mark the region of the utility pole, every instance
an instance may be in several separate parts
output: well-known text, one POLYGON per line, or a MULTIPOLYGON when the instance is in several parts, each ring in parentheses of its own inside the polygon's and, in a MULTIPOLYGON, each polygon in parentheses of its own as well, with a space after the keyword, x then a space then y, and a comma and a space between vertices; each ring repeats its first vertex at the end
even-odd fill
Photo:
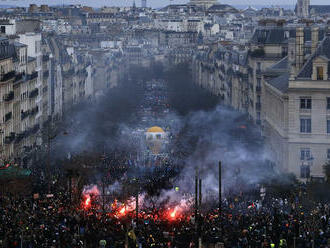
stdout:
POLYGON ((52 121, 50 118, 50 122, 48 126, 47 143, 48 141, 47 148, 47 176, 48 180, 47 184, 48 188, 48 193, 50 193, 50 189, 51 175, 50 171, 51 163, 51 135, 50 133, 52 121))
POLYGON ((196 167, 195 182, 195 218, 197 221, 198 206, 198 170, 196 167))
POLYGON ((197 248, 199 248, 199 236, 200 238, 199 229, 199 224, 198 207, 199 202, 198 197, 199 182, 198 173, 198 169, 196 166, 195 181, 195 228, 196 234, 195 243, 197 248))
POLYGON ((199 209, 201 209, 202 201, 202 179, 199 179, 199 209))
POLYGON ((104 215, 105 212, 105 179, 103 174, 102 181, 102 209, 104 215))
POLYGON ((220 160, 219 162, 219 210, 220 214, 222 210, 222 165, 220 160))
POLYGON ((139 206, 138 202, 139 198, 138 199, 139 195, 139 185, 137 179, 136 180, 136 227, 138 227, 138 223, 139 217, 138 215, 139 211, 139 206))

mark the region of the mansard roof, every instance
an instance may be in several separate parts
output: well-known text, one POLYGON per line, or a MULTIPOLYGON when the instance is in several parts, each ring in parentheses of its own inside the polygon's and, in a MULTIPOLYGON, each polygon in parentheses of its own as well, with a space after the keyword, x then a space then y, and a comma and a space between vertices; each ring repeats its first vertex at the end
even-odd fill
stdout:
POLYGON ((287 70, 288 68, 288 56, 285 57, 270 67, 269 66, 269 70, 287 70))
POLYGON ((213 5, 209 8, 208 9, 209 12, 220 12, 218 11, 225 12, 235 12, 235 13, 239 11, 235 8, 227 4, 215 4, 213 5))
POLYGON ((272 79, 268 81, 269 84, 278 90, 283 93, 286 93, 288 89, 289 81, 289 76, 290 78, 289 72, 286 72, 284 73, 278 77, 272 79))
MULTIPOLYGON (((314 54, 310 57, 302 68, 298 75, 298 78, 310 78, 312 77, 313 67, 313 60, 317 57, 322 56, 328 59, 330 59, 330 36, 329 36, 325 38, 324 39, 319 46, 314 54)), ((328 61, 328 76, 330 73, 330 64, 328 61)))
MULTIPOLYGON (((288 39, 291 38, 295 38, 296 36, 296 28, 294 27, 262 27, 257 29, 256 30, 251 39, 252 44, 253 43, 262 44, 283 44, 288 43, 288 39)), ((304 38, 305 42, 310 41, 311 41, 311 28, 309 27, 305 27, 304 30, 304 38)), ((319 31, 319 41, 323 40, 324 34, 324 29, 320 28, 319 31)))
POLYGON ((329 14, 330 12, 330 5, 310 5, 310 12, 313 14, 329 14))

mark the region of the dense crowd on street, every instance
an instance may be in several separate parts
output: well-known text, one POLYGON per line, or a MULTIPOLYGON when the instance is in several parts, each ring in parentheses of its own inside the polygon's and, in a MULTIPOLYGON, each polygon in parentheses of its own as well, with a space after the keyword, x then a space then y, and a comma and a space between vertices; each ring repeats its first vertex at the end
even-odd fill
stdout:
POLYGON ((307 248, 318 247, 323 248, 330 247, 330 204, 315 204, 307 209, 297 201, 271 198, 261 201, 250 201, 237 198, 223 200, 221 212, 218 208, 207 211, 199 211, 196 218, 194 211, 179 214, 174 218, 161 218, 160 209, 156 210, 141 211, 138 223, 136 223, 134 213, 119 217, 109 216, 97 208, 85 209, 78 204, 71 204, 69 195, 60 186, 56 193, 50 196, 41 196, 36 199, 21 198, 7 195, 0 195, 0 247, 14 248, 19 247, 29 248, 76 247, 124 247, 126 242, 131 247, 159 247, 178 248, 197 247, 198 237, 202 240, 204 247, 211 247, 217 243, 223 243, 225 247, 239 248, 258 247, 288 247, 307 248))
MULTIPOLYGON (((95 156, 69 154, 70 169, 59 166, 53 166, 53 171, 46 172, 43 168, 31 168, 33 180, 32 191, 40 194, 24 196, 0 192, 0 248, 102 248, 198 248, 200 243, 206 248, 220 247, 233 248, 330 248, 330 202, 317 203, 310 200, 308 206, 302 200, 302 196, 284 196, 280 198, 270 194, 264 199, 252 200, 260 197, 242 195, 228 198, 229 194, 224 197, 220 207, 216 199, 211 200, 204 196, 204 203, 197 209, 192 206, 174 214, 168 210, 167 206, 146 209, 140 206, 138 219, 134 208, 124 213, 115 208, 111 209, 113 198, 91 197, 88 207, 84 205, 86 200, 72 184, 72 177, 82 177, 89 174, 84 185, 94 184, 111 185, 116 182, 122 186, 129 185, 134 186, 133 179, 137 181, 141 191, 155 195, 161 190, 173 187, 170 182, 183 167, 183 159, 192 151, 191 146, 185 146, 190 140, 184 139, 186 132, 177 134, 169 156, 156 160, 142 158, 134 148, 135 140, 126 140, 133 147, 126 147, 127 151, 116 150, 111 153, 104 152, 95 156), (150 166, 140 166, 141 162, 150 166), (108 206, 104 209, 104 200, 108 206)), ((145 98, 145 104, 141 111, 144 116, 162 110, 167 113, 167 100, 162 87, 156 88, 151 84, 145 98), (158 102, 154 108, 149 109, 150 102, 158 102), (153 91, 159 92, 155 98, 153 91)), ((238 130, 244 134, 236 133, 243 137, 250 130, 244 126, 238 130)), ((116 194, 123 194, 122 198, 129 197, 120 191, 116 194)), ((61 160, 59 164, 66 164, 61 160)))

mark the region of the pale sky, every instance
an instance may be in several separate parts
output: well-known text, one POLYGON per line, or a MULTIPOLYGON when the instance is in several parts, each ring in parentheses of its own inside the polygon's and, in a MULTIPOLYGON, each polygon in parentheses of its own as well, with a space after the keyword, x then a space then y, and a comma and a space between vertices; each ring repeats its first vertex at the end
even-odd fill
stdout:
MULTIPOLYGON (((26 1, 20 0, 0 0, 0 5, 13 5, 26 6, 31 3, 40 4, 47 4, 51 5, 60 4, 81 4, 90 6, 95 7, 100 7, 105 5, 110 6, 131 6, 134 0, 24 0, 26 1)), ((272 5, 295 5, 296 0, 220 0, 220 3, 224 3, 234 5, 263 5, 263 6, 267 5, 271 6, 272 5)), ((172 4, 186 3, 189 0, 147 0, 147 7, 160 7, 165 6, 171 3, 172 4)), ((320 5, 325 4, 323 5, 330 4, 330 0, 311 0, 311 4, 320 5)), ((135 0, 137 6, 140 6, 142 0, 135 0)))

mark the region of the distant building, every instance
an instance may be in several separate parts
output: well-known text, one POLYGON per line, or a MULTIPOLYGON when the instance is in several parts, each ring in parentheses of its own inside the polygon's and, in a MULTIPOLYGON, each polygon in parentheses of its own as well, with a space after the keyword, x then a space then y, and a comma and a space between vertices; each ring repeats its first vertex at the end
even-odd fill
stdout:
POLYGON ((28 7, 28 12, 31 13, 38 12, 39 10, 38 6, 35 4, 30 4, 29 9, 28 7))
POLYGON ((330 5, 311 5, 309 11, 310 15, 314 16, 327 15, 329 16, 330 14, 330 5))
POLYGON ((3 34, 8 35, 12 35, 16 34, 16 21, 13 19, 7 20, 9 19, 2 19, 4 20, 0 20, 0 33, 3 34))
POLYGON ((194 5, 201 7, 205 9, 207 9, 216 4, 217 4, 217 0, 190 0, 189 4, 194 5))
POLYGON ((48 5, 41 5, 40 7, 40 11, 43 12, 50 12, 50 9, 48 5))
POLYGON ((296 15, 301 18, 305 18, 309 16, 309 10, 310 4, 310 0, 297 0, 296 9, 296 15))
POLYGON ((147 0, 141 0, 141 6, 142 8, 146 8, 147 6, 147 0))

